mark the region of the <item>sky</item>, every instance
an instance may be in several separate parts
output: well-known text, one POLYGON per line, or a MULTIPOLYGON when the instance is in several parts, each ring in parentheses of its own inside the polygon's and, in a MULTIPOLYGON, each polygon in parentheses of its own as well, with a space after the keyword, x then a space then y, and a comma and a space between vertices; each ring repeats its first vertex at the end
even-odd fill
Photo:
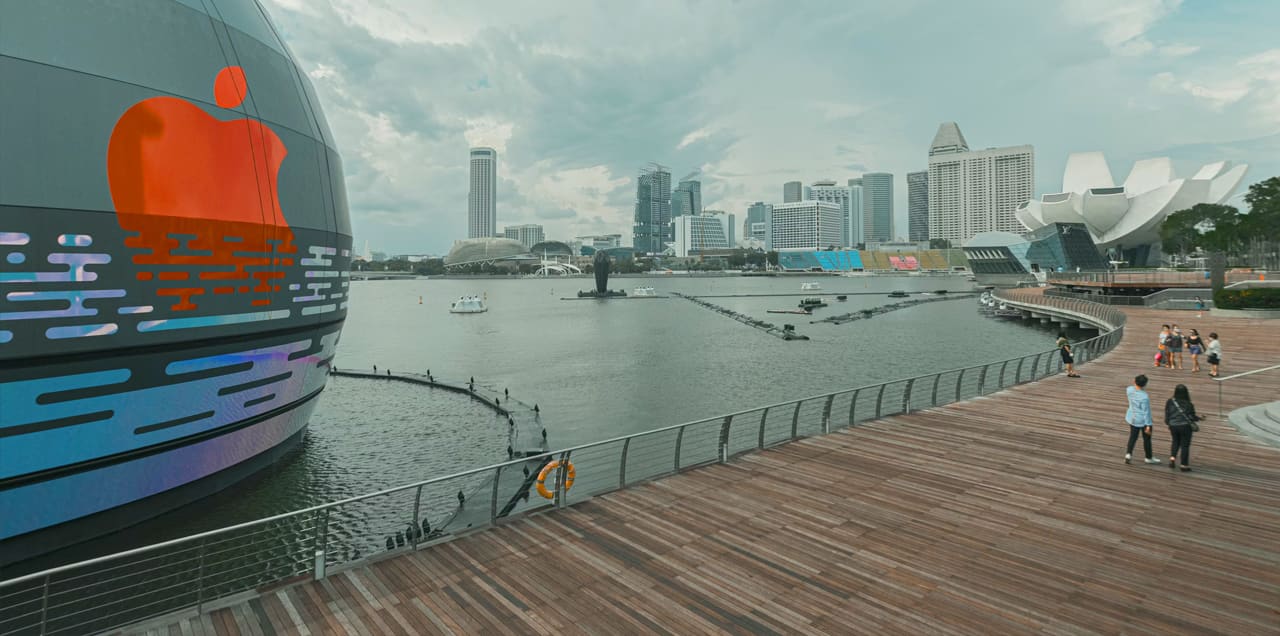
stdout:
POLYGON ((705 207, 743 215, 751 201, 781 202, 784 181, 846 180, 874 170, 895 173, 895 234, 906 235, 906 172, 927 169, 927 150, 940 122, 957 121, 972 149, 1027 144, 1035 146, 1036 194, 1061 191, 1062 170, 1071 152, 1103 151, 1119 181, 1136 159, 1170 155, 1181 177, 1203 164, 1224 159, 1251 164, 1244 186, 1280 174, 1280 2, 1181 0, 794 2, 687 0, 436 3, 422 0, 262 0, 303 69, 313 80, 343 158, 355 244, 391 254, 443 254, 466 233, 469 146, 492 146, 499 152, 497 227, 538 222, 551 239, 620 232, 630 244, 637 172, 652 160, 669 167, 675 180, 697 171, 705 207))

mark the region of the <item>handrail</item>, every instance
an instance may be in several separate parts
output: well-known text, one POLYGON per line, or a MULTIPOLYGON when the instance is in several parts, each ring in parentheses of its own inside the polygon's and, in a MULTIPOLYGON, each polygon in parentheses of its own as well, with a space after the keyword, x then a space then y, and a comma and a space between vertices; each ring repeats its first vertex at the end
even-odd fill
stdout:
POLYGON ((1239 373, 1224 377, 1215 377, 1211 379, 1217 383, 1218 391, 1218 416, 1223 417, 1222 400, 1222 385, 1225 381, 1233 379, 1252 375, 1277 369, 1280 369, 1280 364, 1260 368, 1249 371, 1239 373))
MULTIPOLYGON (((710 463, 724 463, 737 454, 841 427, 896 414, 948 404, 1044 377, 1062 368, 1054 349, 1030 354, 808 396, 579 445, 419 481, 49 569, 0 582, 0 635, 39 628, 41 633, 108 630, 190 606, 202 611, 211 600, 304 574, 324 579, 328 565, 349 565, 363 559, 363 550, 380 549, 375 537, 386 534, 386 549, 415 549, 454 531, 448 525, 460 516, 468 528, 496 525, 502 516, 516 516, 548 506, 563 507, 583 498, 710 463), (562 470, 556 472, 553 500, 527 502, 517 510, 498 511, 498 499, 514 501, 530 488, 521 470, 553 460, 571 461, 579 465, 577 486, 571 494, 562 470), (112 609, 94 626, 65 623, 70 615, 112 609), (458 489, 456 506, 446 514, 454 488, 472 489, 470 498, 458 489), (131 571, 143 562, 156 573, 143 578, 131 571), (237 555, 266 555, 254 568, 237 555), (428 532, 427 517, 446 520, 442 526, 428 532), (466 501, 480 495, 493 497, 476 508, 466 501), (186 586, 165 585, 166 575, 185 582, 186 586), (206 554, 206 547, 216 544, 219 552, 206 554), (343 521, 354 525, 330 529, 343 521)), ((1100 335, 1073 345, 1082 364, 1113 347, 1121 339, 1126 315, 1111 307, 1086 301, 1046 297, 1025 300, 997 290, 1001 300, 1099 325, 1100 335)))

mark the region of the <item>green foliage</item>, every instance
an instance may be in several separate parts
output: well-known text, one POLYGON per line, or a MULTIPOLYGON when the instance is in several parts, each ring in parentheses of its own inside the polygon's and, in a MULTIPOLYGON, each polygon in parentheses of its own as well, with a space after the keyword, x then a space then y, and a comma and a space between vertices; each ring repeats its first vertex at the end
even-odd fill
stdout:
POLYGON ((1228 289, 1223 288, 1214 293, 1214 301, 1215 307, 1225 309, 1280 309, 1280 289, 1274 288, 1262 288, 1228 289))
POLYGON ((1202 203, 1169 215, 1163 222, 1159 231, 1163 248, 1165 252, 1185 254, 1191 252, 1198 248, 1205 251, 1237 252, 1243 242, 1243 237, 1240 232, 1242 216, 1237 209, 1231 206, 1202 203))
POLYGON ((1252 185, 1244 198, 1250 206, 1250 213, 1243 218, 1241 230, 1246 236, 1267 241, 1280 241, 1280 177, 1273 177, 1252 185))

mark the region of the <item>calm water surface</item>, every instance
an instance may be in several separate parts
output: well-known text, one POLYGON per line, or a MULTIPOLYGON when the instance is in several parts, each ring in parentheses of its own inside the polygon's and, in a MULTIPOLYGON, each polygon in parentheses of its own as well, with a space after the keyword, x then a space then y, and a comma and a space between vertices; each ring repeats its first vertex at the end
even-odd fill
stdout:
MULTIPOLYGON (((813 319, 895 302, 888 291, 969 290, 970 284, 957 277, 765 278, 670 277, 614 279, 612 288, 652 285, 661 295, 675 291, 694 295, 799 294, 802 281, 819 282, 824 292, 849 294, 849 299, 817 310, 813 316, 767 314, 768 309, 794 309, 801 296, 709 298, 716 304, 779 324, 789 323, 812 340, 786 342, 679 298, 598 301, 560 300, 592 285, 590 279, 485 279, 352 282, 350 311, 334 364, 343 369, 372 368, 432 373, 438 377, 508 388, 514 397, 540 405, 552 448, 565 447, 800 397, 1052 349, 1055 330, 1029 322, 992 320, 978 315, 973 297, 922 305, 842 325, 808 323, 813 319), (487 295, 489 312, 476 315, 450 315, 448 303, 464 294, 487 295)), ((54 556, 63 562, 190 534, 506 460, 507 430, 504 421, 466 396, 402 383, 333 377, 323 395, 302 444, 289 457, 234 488, 111 537, 54 556)), ((1073 339, 1084 339, 1091 332, 1072 332, 1073 339)))

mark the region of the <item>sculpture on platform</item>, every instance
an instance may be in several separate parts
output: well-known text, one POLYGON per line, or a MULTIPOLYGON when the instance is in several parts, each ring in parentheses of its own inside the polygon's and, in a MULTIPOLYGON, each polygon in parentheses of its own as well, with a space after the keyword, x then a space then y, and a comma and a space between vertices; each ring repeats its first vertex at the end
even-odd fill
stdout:
POLYGON ((592 261, 596 286, 596 295, 605 295, 608 290, 607 283, 611 265, 611 261, 606 252, 600 250, 595 253, 592 261))

